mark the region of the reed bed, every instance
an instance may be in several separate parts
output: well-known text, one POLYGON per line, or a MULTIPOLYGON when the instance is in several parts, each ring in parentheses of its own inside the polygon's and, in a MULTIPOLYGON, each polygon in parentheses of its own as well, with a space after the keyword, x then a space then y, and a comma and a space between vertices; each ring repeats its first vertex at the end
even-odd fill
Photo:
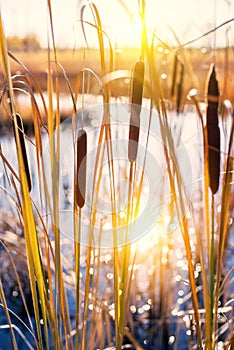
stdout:
POLYGON ((8 137, 1 136, 1 178, 0 189, 2 193, 0 229, 0 304, 2 311, 0 329, 12 349, 77 349, 81 350, 116 349, 233 349, 233 295, 234 291, 233 250, 233 141, 234 125, 233 102, 219 92, 216 68, 212 64, 206 89, 200 86, 184 47, 179 42, 176 48, 158 40, 156 34, 148 31, 144 0, 139 1, 141 24, 140 48, 134 64, 127 70, 114 70, 115 60, 111 41, 103 28, 98 8, 91 2, 81 7, 81 24, 86 42, 86 26, 93 27, 99 46, 99 74, 88 66, 77 71, 75 84, 70 84, 69 75, 59 62, 56 46, 51 2, 48 0, 49 25, 46 96, 31 71, 7 48, 2 21, 0 17, 0 46, 4 76, 0 102, 12 124, 11 135, 15 142, 14 150, 8 153, 8 137), (15 102, 20 91, 29 99, 34 135, 27 134, 15 102), (72 107, 72 115, 61 123, 60 79, 65 83, 72 107), (114 97, 112 89, 117 80, 129 79, 129 96, 114 97), (166 51, 170 67, 165 85, 163 72, 164 66, 157 56, 159 47, 166 51), (11 74, 11 66, 14 61, 23 73, 16 76, 11 74), (190 80, 192 88, 184 101, 185 79, 190 80), (85 21, 86 11, 90 11, 93 21, 85 21), (15 306, 16 300, 22 305, 19 313, 15 306))

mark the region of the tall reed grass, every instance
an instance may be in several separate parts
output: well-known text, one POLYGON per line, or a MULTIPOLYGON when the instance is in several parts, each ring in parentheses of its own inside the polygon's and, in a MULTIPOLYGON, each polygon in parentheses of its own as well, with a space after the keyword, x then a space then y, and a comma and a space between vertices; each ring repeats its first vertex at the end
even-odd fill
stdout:
MULTIPOLYGON (((99 46, 101 76, 86 66, 78 72, 75 87, 69 82, 69 73, 59 64, 54 30, 52 4, 47 0, 50 32, 48 42, 47 101, 32 72, 7 49, 2 19, 0 17, 0 45, 5 84, 2 88, 1 102, 12 121, 13 136, 16 146, 17 166, 5 157, 2 147, 0 155, 9 185, 0 188, 12 200, 17 222, 23 233, 18 249, 25 252, 33 312, 25 302, 26 320, 18 315, 22 329, 27 326, 33 336, 32 347, 36 349, 139 349, 180 349, 185 343, 187 349, 233 349, 233 267, 227 265, 231 234, 231 197, 233 189, 233 147, 234 117, 231 103, 219 93, 215 67, 212 68, 207 91, 201 91, 193 69, 182 44, 175 48, 157 40, 156 34, 148 31, 144 0, 139 1, 142 32, 139 38, 140 48, 133 67, 128 71, 114 71, 114 57, 111 42, 103 28, 98 9, 95 4, 89 3, 81 8, 81 25, 87 42, 85 27, 90 26, 96 33, 99 46), (182 137, 185 129, 186 109, 189 104, 198 125, 197 157, 200 161, 199 179, 192 179, 193 183, 186 182, 193 159, 184 166, 187 157, 180 157, 181 148, 187 153, 182 137), (71 151, 68 155, 73 166, 62 172, 63 154, 66 143, 63 138, 60 110, 59 70, 62 71, 73 106, 73 110, 68 130, 72 140, 71 151), (144 223, 145 232, 141 232, 141 219, 151 222, 151 213, 141 217, 141 210, 146 193, 155 189, 147 186, 148 157, 151 153, 156 163, 150 164, 150 173, 157 182, 157 168, 151 168, 158 163, 162 174, 157 191, 149 197, 160 203, 160 211, 153 220, 154 226, 144 223), (111 88, 117 79, 124 79, 130 77, 129 101, 123 105, 128 107, 128 119, 116 124, 113 120, 113 101, 111 88), (101 98, 101 113, 98 117, 99 124, 94 137, 87 124, 86 113, 89 109, 86 105, 87 92, 91 92, 90 76, 97 80, 93 91, 99 91, 101 98), (30 99, 34 133, 32 138, 25 134, 22 118, 16 109, 15 98, 20 83, 30 99), (158 45, 168 51, 171 67, 168 91, 161 78, 158 45), (220 133, 220 111, 225 109, 228 128, 225 143, 220 133), (182 98, 185 79, 189 79, 197 90, 190 91, 185 105, 182 98), (11 73, 11 60, 17 63, 23 72, 15 78, 11 73), (115 159, 116 149, 126 142, 126 156, 115 159), (36 87, 43 106, 43 114, 35 98, 32 85, 36 87), (30 163, 27 148, 30 144, 33 149, 35 164, 30 163), (110 232, 109 246, 102 245, 105 232, 110 232), (66 194, 66 205, 60 206, 62 198, 61 186, 66 194), (93 21, 85 21, 86 11, 90 11, 93 21), (157 134, 159 151, 155 147, 153 134, 157 134), (127 124, 127 132, 122 140, 120 135, 127 124), (151 96, 146 108, 144 97, 151 96), (121 190, 122 177, 127 185, 121 190), (63 218, 68 218, 64 230, 63 218), (45 152, 45 141, 49 145, 45 152), (205 102, 206 111, 201 109, 205 102), (68 180, 63 184, 65 174, 68 180), (195 190, 189 191, 193 184, 195 190), (106 201, 109 205, 105 212, 106 201), (226 150, 222 144, 228 145, 226 150), (31 320, 32 313, 35 324, 31 320)), ((1 304, 10 330, 13 349, 19 349, 17 334, 1 272, 0 289, 1 304)), ((15 267, 20 254, 13 259, 16 249, 7 230, 0 238, 6 242, 2 245, 9 256, 21 296, 25 300, 20 276, 15 267)))

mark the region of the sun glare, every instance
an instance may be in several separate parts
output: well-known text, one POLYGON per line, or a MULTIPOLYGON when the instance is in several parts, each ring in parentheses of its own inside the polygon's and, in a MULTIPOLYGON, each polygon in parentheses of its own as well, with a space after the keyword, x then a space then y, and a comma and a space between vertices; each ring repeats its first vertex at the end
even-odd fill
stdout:
MULTIPOLYGON (((100 8, 99 5, 99 1, 96 1, 97 7, 99 11, 102 24, 103 30, 110 40, 115 49, 127 47, 140 47, 142 40, 142 17, 141 10, 138 5, 138 2, 126 1, 127 7, 122 6, 122 2, 116 1, 113 7, 113 2, 107 1, 100 2, 100 8), (111 15, 114 10, 114 14, 112 17, 111 15)), ((149 9, 151 9, 151 4, 148 8, 145 19, 146 27, 147 31, 152 34, 155 29, 155 19, 149 9)), ((85 31, 87 31, 87 36, 91 45, 97 45, 97 39, 96 30, 91 26, 88 23, 85 27, 85 31)), ((94 24, 93 20, 92 13, 87 7, 84 18, 85 22, 89 22, 94 24)), ((153 14, 155 11, 155 5, 152 6, 153 14)))
MULTIPOLYGON (((215 22, 219 24, 230 18, 231 7, 221 1, 217 1, 216 17, 214 10, 210 11, 209 8, 213 9, 213 0, 199 0, 195 2, 183 0, 178 1, 166 0, 146 0, 145 17, 146 26, 149 37, 155 30, 159 37, 170 45, 175 43, 173 30, 182 43, 192 37, 200 35, 214 26, 215 22), (202 11, 198 10, 202 7, 202 11)), ((99 11, 103 29, 106 32, 115 48, 130 47, 140 47, 141 43, 141 18, 139 12, 139 2, 135 0, 116 0, 114 1, 100 0, 93 1, 99 11)), ((47 47, 47 11, 46 6, 35 0, 30 1, 22 0, 19 6, 15 0, 10 1, 3 1, 1 5, 2 12, 4 13, 4 19, 6 34, 12 36, 17 35, 21 37, 28 35, 35 35, 40 41, 43 47, 47 47), (26 22, 23 13, 31 13, 26 22), (45 31, 40 29, 45 27, 45 31)), ((64 1, 53 0, 52 5, 55 37, 57 45, 61 48, 74 47, 82 47, 86 44, 84 40, 81 28, 80 15, 80 11, 83 5, 89 5, 89 1, 78 1, 74 0, 64 1)), ((98 47, 96 31, 86 24, 85 28, 87 35, 89 47, 98 47)), ((92 13, 87 9, 85 12, 85 20, 94 24, 92 13)), ((220 36, 217 35, 218 44, 224 41, 224 37, 221 32, 220 36)))
MULTIPOLYGON (((222 6, 217 2, 217 12, 208 10, 213 7, 213 0, 207 0, 206 2, 199 0, 196 2, 181 0, 176 2, 171 0, 149 0, 145 2, 145 20, 148 37, 150 41, 154 32, 162 40, 171 45, 177 44, 174 33, 175 33, 181 43, 185 42, 190 38, 199 36, 213 27, 214 25, 226 20, 229 16, 226 6, 222 6), (203 11, 199 12, 200 7, 203 11)), ((122 1, 118 0, 114 2, 105 0, 101 1, 100 0, 95 2, 99 8, 103 27, 108 34, 112 42, 115 47, 140 47, 141 43, 141 25, 142 27, 140 12, 141 10, 138 1, 128 0, 122 1)), ((217 38, 219 44, 224 40, 220 34, 220 38, 217 38)))

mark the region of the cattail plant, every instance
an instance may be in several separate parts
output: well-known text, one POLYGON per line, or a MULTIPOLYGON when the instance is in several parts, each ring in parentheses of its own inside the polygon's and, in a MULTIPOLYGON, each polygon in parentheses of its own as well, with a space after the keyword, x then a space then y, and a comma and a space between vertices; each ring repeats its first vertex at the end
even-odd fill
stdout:
MULTIPOLYGON (((25 138, 24 129, 22 119, 20 115, 21 114, 16 113, 16 120, 19 136, 20 145, 23 159, 24 166, 28 184, 28 188, 30 192, 31 191, 32 185, 31 177, 30 173, 29 166, 28 158, 26 149, 25 138)), ((14 136, 15 134, 15 124, 13 124, 14 136)))
POLYGON ((216 77, 215 67, 213 64, 209 78, 208 82, 207 101, 208 102, 206 115, 207 117, 207 130, 208 152, 208 160, 209 182, 209 186, 211 190, 212 194, 211 223, 211 232, 210 251, 209 256, 210 278, 210 326, 213 331, 209 338, 208 343, 210 346, 214 345, 214 339, 212 336, 216 327, 216 316, 213 311, 215 304, 214 296, 215 278, 215 228, 214 219, 215 215, 214 206, 214 196, 217 191, 219 187, 220 167, 220 132, 218 122, 218 104, 219 94, 218 83, 216 77))
MULTIPOLYGON (((134 174, 138 149, 139 135, 140 121, 140 117, 142 102, 144 80, 145 66, 144 62, 142 60, 138 60, 135 64, 133 70, 131 85, 131 94, 130 98, 131 102, 130 123, 129 131, 128 158, 130 162, 130 169, 129 182, 130 184, 128 192, 128 200, 127 223, 131 222, 132 214, 133 214, 132 210, 133 198, 134 174)), ((130 289, 131 283, 131 279, 132 271, 129 275, 129 269, 131 252, 130 247, 128 244, 124 247, 123 254, 122 281, 122 294, 120 297, 120 319, 121 343, 123 339, 124 329, 126 322, 126 306, 129 302, 130 289)), ((121 349, 121 344, 119 343, 116 348, 117 350, 121 349)), ((126 239, 128 235, 128 228, 126 231, 126 239)))
POLYGON ((214 195, 217 191, 219 186, 220 168, 220 130, 218 124, 218 104, 219 92, 218 83, 216 77, 215 66, 213 66, 211 72, 208 83, 208 95, 207 118, 207 123, 208 145, 208 149, 209 171, 209 187, 214 195))
MULTIPOLYGON (((83 128, 78 130, 78 135, 76 143, 76 165, 75 169, 74 190, 74 213, 78 214, 79 218, 79 222, 78 227, 76 219, 74 222, 74 234, 75 242, 74 246, 75 260, 76 288, 76 328, 78 331, 79 322, 79 305, 80 301, 79 297, 80 289, 80 241, 81 219, 81 210, 85 203, 86 183, 86 166, 87 144, 87 133, 83 128)), ((76 333, 75 342, 77 348, 78 346, 78 332, 76 333)))
POLYGON ((133 71, 132 79, 131 94, 131 109, 130 122, 129 137, 128 154, 128 158, 130 162, 134 162, 136 160, 138 148, 139 133, 140 121, 140 115, 142 103, 144 76, 145 67, 143 61, 140 60, 135 63, 133 71))

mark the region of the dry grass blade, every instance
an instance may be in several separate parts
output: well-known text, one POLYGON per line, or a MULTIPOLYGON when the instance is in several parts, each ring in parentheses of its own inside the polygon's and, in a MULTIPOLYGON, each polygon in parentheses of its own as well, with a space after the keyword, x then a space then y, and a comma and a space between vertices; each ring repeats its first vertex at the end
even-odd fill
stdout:
POLYGON ((221 23, 221 24, 215 27, 203 34, 194 39, 188 41, 181 45, 184 47, 190 45, 199 40, 215 32, 219 29, 223 27, 224 26, 225 26, 233 21, 234 21, 234 17, 230 19, 221 23))
MULTIPOLYGON (((29 167, 28 157, 27 154, 25 141, 25 137, 23 124, 21 116, 17 113, 16 114, 16 121, 19 134, 19 137, 21 149, 24 165, 26 175, 27 179, 29 192, 31 191, 32 185, 31 177, 29 167)), ((15 124, 13 124, 14 132, 15 135, 15 124)))
POLYGON ((143 90, 144 80, 144 73, 145 67, 143 61, 140 60, 135 63, 133 71, 131 91, 131 111, 130 120, 129 137, 128 154, 128 158, 130 162, 135 162, 137 155, 139 135, 140 119, 140 115, 142 103, 143 90))
POLYGON ((28 260, 28 266, 30 277, 30 282, 37 329, 39 341, 41 348, 43 343, 39 311, 39 303, 44 324, 46 348, 49 348, 46 305, 45 294, 45 289, 46 291, 44 269, 42 265, 41 254, 37 235, 37 231, 32 208, 32 204, 28 189, 28 184, 24 166, 23 156, 21 150, 19 132, 17 126, 13 90, 11 78, 11 72, 8 59, 6 43, 1 15, 0 18, 0 47, 3 64, 3 70, 6 78, 8 89, 9 102, 11 113, 15 127, 15 136, 17 152, 17 158, 19 167, 22 202, 22 215, 24 223, 24 230, 28 260), (36 282, 38 289, 38 294, 36 288, 36 282))
POLYGON ((77 205, 81 208, 83 207, 85 203, 86 183, 86 165, 87 145, 87 134, 85 130, 81 129, 78 131, 77 148, 77 205))
POLYGON ((231 153, 232 153, 234 141, 234 112, 232 115, 232 122, 231 131, 229 139, 228 155, 227 158, 225 173, 224 178, 222 196, 222 209, 221 213, 220 234, 220 238, 219 251, 220 259, 223 255, 226 241, 227 241, 227 237, 226 236, 228 232, 227 227, 228 229, 228 209, 230 204, 231 188, 233 181, 233 176, 234 160, 231 153))
MULTIPOLYGON (((8 50, 8 56, 18 64, 19 64, 19 66, 25 70, 26 74, 27 75, 31 78, 36 88, 36 90, 40 96, 43 107, 45 114, 46 117, 47 115, 47 108, 44 96, 43 97, 43 93, 37 80, 31 71, 19 60, 10 52, 8 50)), ((38 112, 37 114, 39 118, 40 122, 43 127, 47 132, 47 128, 43 121, 39 112, 39 109, 37 108, 38 112)), ((31 98, 34 100, 33 102, 35 106, 36 108, 37 106, 36 101, 35 101, 35 97, 33 93, 30 93, 31 98)), ((30 86, 28 79, 27 78, 28 83, 28 86, 30 86)))
POLYGON ((49 100, 48 117, 48 128, 50 139, 50 161, 51 167, 52 187, 53 209, 53 228, 55 240, 55 281, 56 291, 55 295, 56 305, 56 312, 59 317, 57 325, 55 328, 56 333, 55 340, 55 347, 61 346, 62 340, 64 337, 66 349, 68 346, 68 335, 70 332, 70 320, 67 316, 69 313, 67 309, 66 295, 64 289, 64 282, 62 272, 61 257, 60 234, 59 200, 59 186, 60 176, 59 172, 60 162, 60 110, 59 87, 59 75, 58 68, 59 68, 57 56, 57 51, 55 43, 55 35, 53 21, 53 14, 51 1, 47 0, 49 19, 54 60, 52 62, 49 38, 48 36, 48 47, 47 51, 48 57, 48 82, 47 91, 49 100), (53 86, 52 63, 54 61, 55 65, 55 83, 53 86), (54 115, 53 93, 55 92, 56 99, 56 109, 54 115))
POLYGON ((215 68, 213 65, 210 75, 208 83, 208 95, 207 118, 207 123, 208 145, 209 172, 209 185, 212 192, 214 195, 217 191, 219 186, 220 168, 220 132, 218 124, 218 104, 219 92, 218 83, 216 77, 215 68))
MULTIPOLYGON (((15 278, 16 279, 23 303, 30 327, 31 328, 30 333, 34 338, 35 343, 37 344, 37 342, 36 338, 34 334, 31 330, 33 329, 33 327, 30 316, 26 301, 25 296, 23 291, 21 282, 20 277, 17 270, 16 263, 18 262, 15 263, 10 251, 4 243, 5 239, 5 235, 1 238, 4 238, 4 241, 1 241, 1 245, 3 246, 6 253, 11 263, 15 278)), ((11 242, 10 244, 12 244, 12 241, 15 240, 16 240, 16 249, 18 248, 20 251, 25 243, 23 238, 20 241, 20 248, 19 245, 19 237, 13 233, 10 232, 7 234, 11 236, 10 240, 11 242)))
POLYGON ((0 299, 2 302, 2 303, 4 310, 9 326, 12 338, 13 346, 14 350, 18 349, 18 348, 14 332, 13 327, 13 323, 12 325, 11 320, 5 297, 5 296, 1 280, 0 278, 0 299))
POLYGON ((104 46, 103 34, 107 37, 109 45, 110 59, 110 71, 114 70, 113 69, 113 51, 110 39, 105 31, 103 31, 102 24, 98 9, 97 8, 95 4, 91 2, 89 4, 95 23, 95 24, 89 23, 91 22, 86 22, 83 17, 84 17, 84 12, 86 5, 82 6, 80 11, 81 15, 81 22, 83 34, 87 45, 88 47, 88 44, 85 31, 84 26, 85 23, 96 29, 97 31, 99 45, 100 51, 99 49, 100 55, 100 57, 102 72, 104 76, 106 73, 105 53, 104 46))

